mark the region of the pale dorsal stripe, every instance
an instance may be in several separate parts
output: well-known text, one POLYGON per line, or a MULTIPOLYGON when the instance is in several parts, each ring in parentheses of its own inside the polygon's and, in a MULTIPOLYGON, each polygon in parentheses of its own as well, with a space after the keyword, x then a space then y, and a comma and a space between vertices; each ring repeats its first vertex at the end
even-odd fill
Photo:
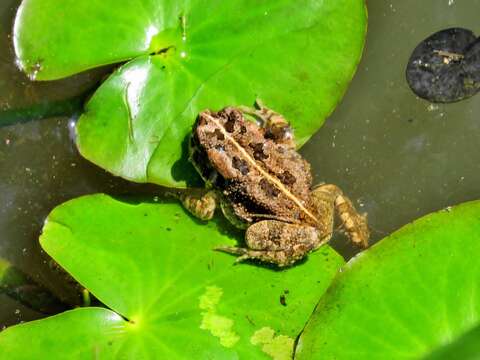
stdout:
POLYGON ((318 220, 309 210, 304 207, 301 203, 279 180, 272 176, 260 167, 251 157, 230 135, 224 128, 217 119, 212 116, 205 113, 201 115, 203 115, 216 124, 225 137, 234 145, 253 167, 259 171, 261 175, 273 184, 291 200, 306 214, 312 219, 317 222, 318 220))

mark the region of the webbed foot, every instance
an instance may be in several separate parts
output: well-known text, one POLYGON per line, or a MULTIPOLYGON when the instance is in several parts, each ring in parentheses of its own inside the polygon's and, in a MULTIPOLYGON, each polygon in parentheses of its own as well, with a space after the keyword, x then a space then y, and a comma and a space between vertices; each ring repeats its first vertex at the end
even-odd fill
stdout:
POLYGON ((336 212, 338 217, 341 221, 341 226, 352 243, 363 248, 368 247, 369 231, 367 221, 366 214, 360 214, 355 208, 349 198, 345 196, 341 190, 336 185, 330 184, 323 184, 316 187, 312 192, 312 196, 315 200, 317 208, 317 212, 324 215, 319 220, 319 228, 323 229, 323 232, 327 234, 333 232, 333 228, 334 212, 336 212))
POLYGON ((368 248, 368 240, 370 235, 367 223, 367 215, 358 213, 351 202, 347 197, 340 195, 335 199, 335 206, 337 209, 339 217, 342 221, 342 225, 348 237, 354 244, 364 248, 368 248))

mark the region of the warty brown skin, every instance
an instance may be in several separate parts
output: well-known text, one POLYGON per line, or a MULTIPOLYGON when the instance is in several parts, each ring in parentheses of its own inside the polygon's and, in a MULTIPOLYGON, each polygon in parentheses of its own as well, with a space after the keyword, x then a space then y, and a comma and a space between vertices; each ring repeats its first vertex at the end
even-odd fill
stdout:
POLYGON ((363 247, 367 247, 369 234, 365 216, 357 213, 352 204, 335 185, 322 185, 311 190, 312 180, 310 165, 295 149, 293 134, 287 122, 278 114, 264 107, 258 110, 230 107, 216 113, 207 110, 200 113, 191 138, 191 160, 210 190, 202 196, 182 198, 184 205, 195 215, 205 220, 213 216, 216 204, 220 203, 225 216, 235 225, 247 228, 245 238, 246 248, 222 247, 218 249, 241 256, 236 260, 255 259, 283 266, 291 265, 332 238, 335 210, 350 240, 363 247), (261 126, 245 119, 244 112, 261 121, 261 126))

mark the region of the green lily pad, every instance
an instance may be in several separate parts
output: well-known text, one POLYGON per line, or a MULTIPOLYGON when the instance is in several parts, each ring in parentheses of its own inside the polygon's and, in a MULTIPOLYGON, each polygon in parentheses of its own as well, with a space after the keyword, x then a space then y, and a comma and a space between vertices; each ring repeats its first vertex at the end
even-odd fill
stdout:
POLYGON ((480 358, 480 327, 479 325, 451 343, 440 348, 436 350, 432 353, 424 358, 424 360, 446 360, 451 359, 474 360, 480 358))
POLYGON ((327 245, 312 254, 305 262, 287 270, 279 270, 246 263, 233 266, 235 257, 212 250, 215 246, 234 243, 228 225, 220 221, 204 224, 192 218, 176 203, 126 203, 104 195, 92 195, 72 200, 54 209, 48 218, 41 239, 42 246, 54 259, 99 299, 111 309, 91 308, 76 309, 45 319, 12 327, 0 333, 0 354, 8 354, 9 359, 29 359, 68 353, 72 359, 99 357, 103 358, 228 359, 288 359, 292 353, 294 340, 305 324, 319 298, 325 290, 344 260, 327 245))
POLYGON ((295 129, 299 145, 303 144, 322 124, 343 95, 359 60, 364 43, 366 24, 366 8, 363 0, 243 0, 231 1, 213 0, 180 1, 154 0, 130 1, 119 6, 115 0, 82 0, 30 0, 23 2, 16 17, 14 36, 19 65, 33 78, 40 80, 53 80, 101 65, 121 62, 134 58, 114 72, 92 97, 77 127, 79 151, 88 159, 115 174, 137 182, 151 182, 162 185, 184 187, 198 181, 186 159, 185 140, 198 113, 205 108, 219 109, 228 105, 253 105, 258 98, 269 107, 285 115, 295 129))
MULTIPOLYGON (((473 332, 462 340, 458 339, 480 324, 480 267, 478 261, 480 254, 480 201, 464 204, 429 215, 406 226, 385 239, 347 264, 320 302, 299 340, 295 359, 406 359, 417 359, 430 356, 436 359, 464 358, 457 353, 452 357, 458 344, 469 345, 471 350, 472 339, 478 338, 478 331, 473 332)), ((473 354, 465 349, 464 353, 473 354)))

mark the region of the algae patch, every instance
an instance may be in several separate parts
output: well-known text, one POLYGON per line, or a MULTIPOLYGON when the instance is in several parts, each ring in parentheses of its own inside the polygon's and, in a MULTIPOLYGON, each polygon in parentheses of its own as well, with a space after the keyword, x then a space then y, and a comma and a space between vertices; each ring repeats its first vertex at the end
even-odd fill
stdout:
POLYGON ((240 338, 232 329, 233 327, 234 321, 226 317, 217 314, 216 309, 219 302, 223 294, 223 292, 221 288, 214 286, 208 286, 204 294, 199 297, 199 306, 201 310, 202 320, 200 327, 201 329, 210 331, 212 335, 219 338, 222 346, 229 347, 234 346, 240 338))
POLYGON ((279 335, 275 336, 275 331, 268 327, 263 327, 255 332, 250 339, 250 342, 254 345, 262 345, 262 351, 271 357, 275 360, 288 360, 292 359, 294 343, 294 339, 284 335, 279 335))

